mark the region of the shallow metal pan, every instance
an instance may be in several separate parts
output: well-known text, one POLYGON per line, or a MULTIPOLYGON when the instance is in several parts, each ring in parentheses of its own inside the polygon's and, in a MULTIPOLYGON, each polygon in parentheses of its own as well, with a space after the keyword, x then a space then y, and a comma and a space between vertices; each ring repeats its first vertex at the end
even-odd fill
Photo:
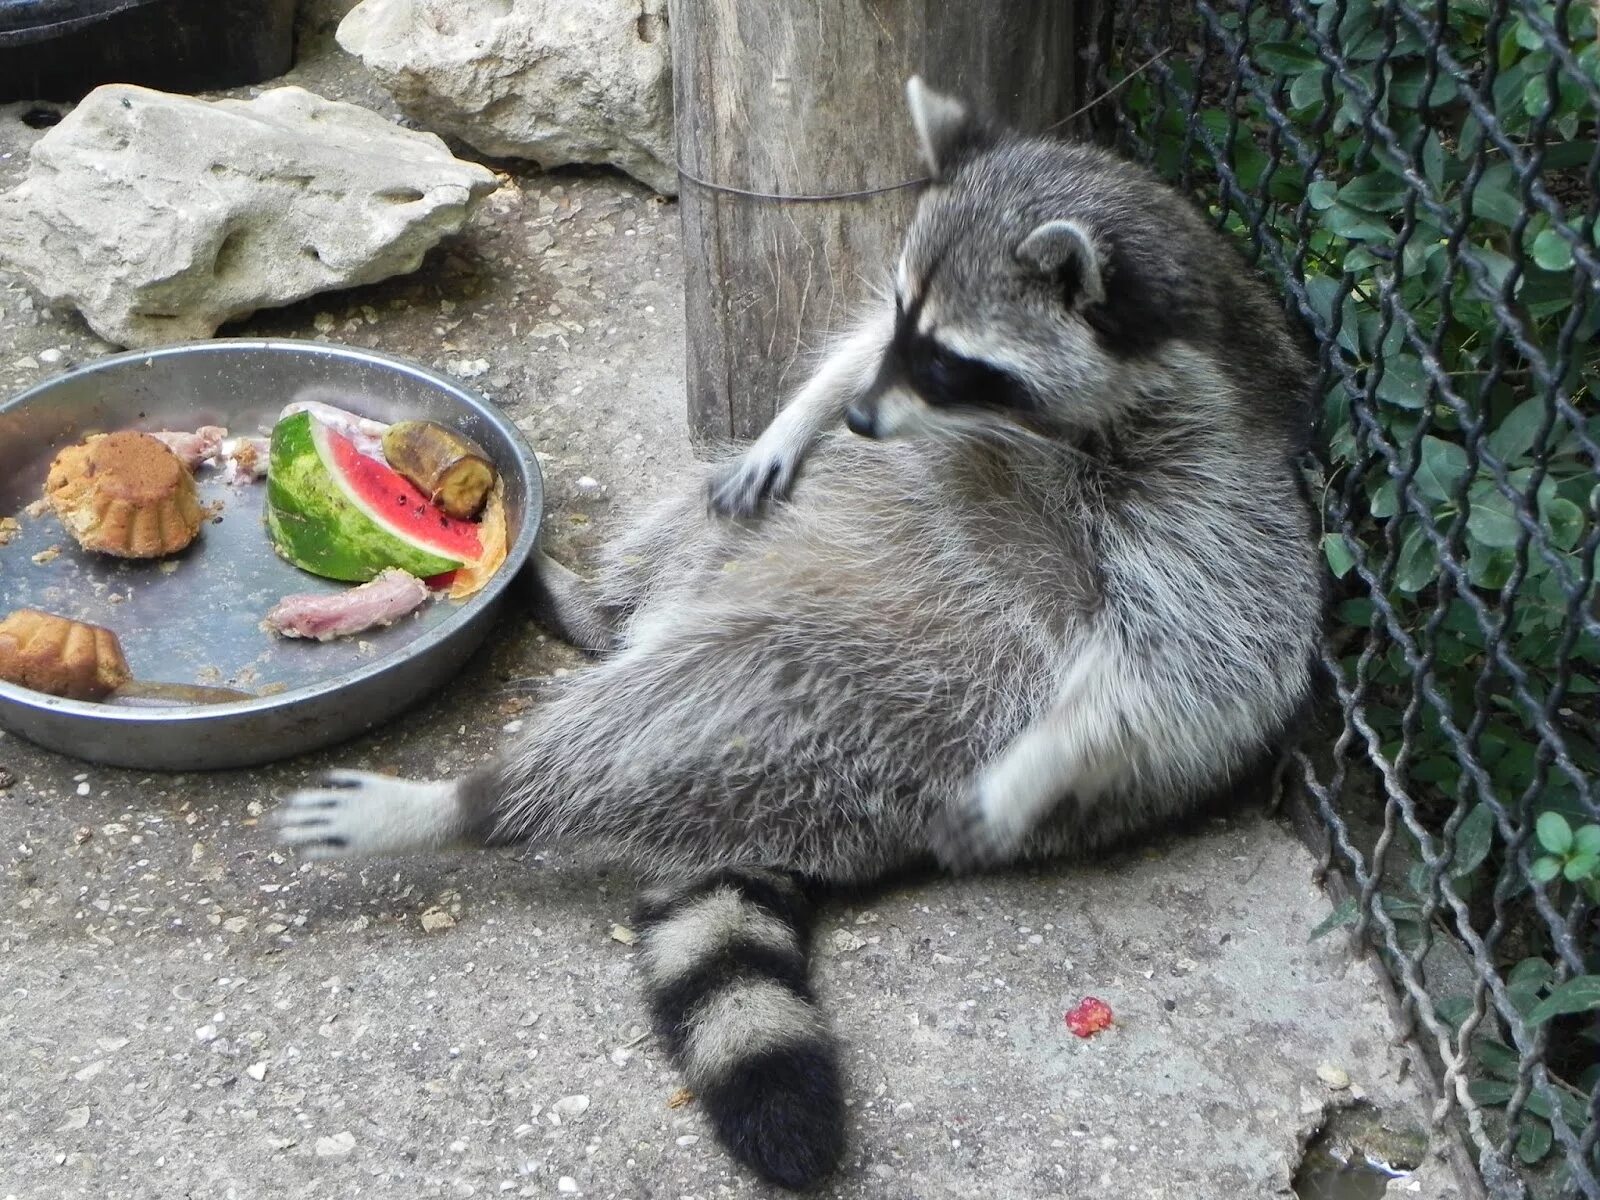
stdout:
POLYGON ((28 606, 107 626, 118 634, 136 679, 237 687, 258 697, 233 703, 183 707, 68 701, 0 682, 0 727, 52 750, 104 764, 162 770, 214 769, 266 762, 332 744, 374 727, 446 682, 486 637, 512 580, 535 546, 544 495, 537 461, 517 429, 485 399, 444 376, 403 359, 347 346, 277 339, 223 339, 108 357, 57 376, 0 405, 0 514, 18 517, 22 535, 0 550, 0 615, 28 606), (51 514, 29 517, 21 511, 40 496, 49 462, 59 448, 92 433, 124 428, 192 430, 203 424, 225 425, 233 434, 263 433, 288 401, 309 393, 380 420, 432 419, 461 428, 485 448, 506 481, 509 558, 483 591, 461 603, 439 598, 390 628, 325 644, 279 639, 258 627, 262 617, 280 595, 345 587, 304 574, 277 557, 262 526, 265 485, 230 487, 214 471, 198 471, 202 502, 222 501, 221 521, 207 524, 190 550, 162 562, 125 562, 82 551, 51 514), (41 565, 32 556, 53 545, 61 552, 41 565))

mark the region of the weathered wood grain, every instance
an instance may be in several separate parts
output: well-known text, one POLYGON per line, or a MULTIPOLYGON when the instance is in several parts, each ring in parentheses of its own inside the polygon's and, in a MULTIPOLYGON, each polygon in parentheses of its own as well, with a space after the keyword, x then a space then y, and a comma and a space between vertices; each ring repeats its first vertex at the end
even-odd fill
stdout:
MULTIPOLYGON (((867 190, 922 175, 904 99, 904 80, 918 73, 933 87, 968 95, 997 116, 1027 130, 1041 129, 1067 114, 1077 93, 1072 50, 1073 0, 675 0, 672 11, 678 146, 683 168, 695 177, 734 187, 788 195, 867 190)), ((759 432, 808 371, 810 353, 847 322, 867 290, 885 284, 916 194, 912 189, 825 203, 780 203, 716 193, 684 180, 680 195, 685 253, 689 424, 697 446, 750 438, 759 432)))

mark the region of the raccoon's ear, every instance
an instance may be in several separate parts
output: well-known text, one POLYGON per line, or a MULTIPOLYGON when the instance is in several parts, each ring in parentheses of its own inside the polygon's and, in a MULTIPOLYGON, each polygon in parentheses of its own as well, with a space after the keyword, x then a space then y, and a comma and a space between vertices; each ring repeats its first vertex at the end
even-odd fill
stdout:
POLYGON ((963 159, 991 143, 994 137, 987 124, 961 99, 930 89, 919 76, 911 76, 906 85, 907 101, 923 158, 935 180, 944 177, 963 159))
POLYGON ((1019 262, 1033 273, 1056 282, 1060 288, 1065 302, 1070 307, 1088 307, 1103 302, 1106 296, 1103 269, 1100 254, 1086 230, 1073 220, 1060 219, 1046 222, 1037 227, 1022 240, 1015 252, 1019 262))

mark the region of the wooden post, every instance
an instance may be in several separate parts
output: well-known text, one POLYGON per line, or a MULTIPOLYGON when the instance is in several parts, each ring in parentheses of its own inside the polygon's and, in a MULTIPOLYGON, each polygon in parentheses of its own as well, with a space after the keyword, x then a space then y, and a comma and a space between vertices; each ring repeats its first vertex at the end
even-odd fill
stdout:
MULTIPOLYGON (((931 87, 968 96, 983 109, 1025 131, 1039 131, 1066 115, 1079 91, 1073 55, 1074 0, 675 0, 671 11, 678 152, 685 172, 714 184, 786 196, 871 190, 923 175, 903 93, 907 77, 919 73, 931 87)), ((805 377, 819 342, 851 320, 869 289, 886 284, 917 192, 907 188, 857 199, 784 203, 718 192, 684 179, 680 196, 685 264, 689 428, 697 447, 754 437, 805 377)))

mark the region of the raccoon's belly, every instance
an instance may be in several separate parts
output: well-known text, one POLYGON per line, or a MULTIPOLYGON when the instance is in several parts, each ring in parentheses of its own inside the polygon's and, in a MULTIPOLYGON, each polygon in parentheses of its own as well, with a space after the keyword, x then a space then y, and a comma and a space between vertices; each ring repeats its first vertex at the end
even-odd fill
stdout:
POLYGON ((871 761, 920 756, 930 772, 969 774, 1048 707, 1082 600, 1081 569, 1041 530, 1004 504, 990 510, 948 490, 924 458, 902 446, 853 440, 814 460, 792 500, 753 523, 734 523, 696 513, 677 548, 683 557, 633 621, 631 642, 641 647, 686 641, 700 648, 707 702, 736 686, 751 725, 777 724, 798 734, 797 717, 830 727, 816 732, 835 744, 871 741, 871 761))

